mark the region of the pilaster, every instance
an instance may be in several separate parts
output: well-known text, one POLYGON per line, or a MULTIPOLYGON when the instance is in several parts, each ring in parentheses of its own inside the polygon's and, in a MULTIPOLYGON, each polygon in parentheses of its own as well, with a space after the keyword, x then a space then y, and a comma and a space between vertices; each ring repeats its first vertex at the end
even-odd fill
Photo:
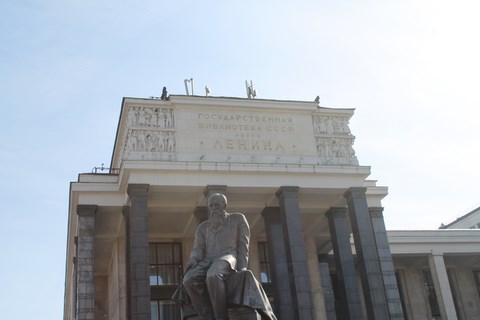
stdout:
POLYGON ((129 315, 128 319, 133 320, 150 320, 150 295, 149 272, 149 251, 148 228, 147 196, 149 185, 143 184, 129 184, 127 190, 130 202, 130 206, 126 212, 126 227, 127 261, 128 289, 128 309, 129 315))
POLYGON ((325 319, 326 314, 324 301, 322 291, 323 293, 322 287, 320 271, 319 263, 318 259, 317 246, 315 237, 309 236, 306 240, 307 259, 307 263, 310 277, 312 292, 312 300, 314 312, 313 313, 315 320, 321 320, 325 319))
POLYGON ((435 288, 435 291, 441 314, 442 319, 452 320, 456 320, 457 316, 455 311, 455 307, 450 287, 446 268, 443 256, 444 255, 440 253, 432 252, 432 254, 428 257, 430 269, 435 288))
POLYGON ((355 244, 358 267, 360 275, 368 318, 377 320, 386 320, 390 318, 383 280, 375 237, 366 198, 366 188, 350 188, 344 195, 347 201, 351 225, 355 244))
POLYGON ((284 186, 279 189, 276 194, 280 205, 280 215, 284 233, 284 238, 288 265, 289 269, 291 286, 293 301, 297 306, 295 319, 304 320, 308 320, 313 319, 313 307, 309 275, 308 271, 304 237, 300 214, 298 195, 299 187, 284 186))
POLYGON ((350 236, 347 213, 347 208, 333 207, 328 210, 326 214, 329 224, 337 274, 337 278, 341 292, 338 293, 341 298, 342 304, 341 310, 345 313, 344 316, 349 319, 363 319, 362 305, 360 299, 360 294, 357 282, 357 275, 354 258, 351 249, 350 236))
POLYGON ((334 293, 330 276, 330 270, 328 262, 328 254, 319 254, 318 257, 319 268, 319 272, 321 279, 322 291, 325 308, 326 320, 336 320, 335 299, 334 293))
POLYGON ((76 245, 77 245, 76 272, 77 285, 76 286, 76 320, 94 320, 95 316, 95 308, 94 263, 94 253, 95 221, 95 217, 97 206, 93 205, 77 205, 77 211, 78 219, 76 245))

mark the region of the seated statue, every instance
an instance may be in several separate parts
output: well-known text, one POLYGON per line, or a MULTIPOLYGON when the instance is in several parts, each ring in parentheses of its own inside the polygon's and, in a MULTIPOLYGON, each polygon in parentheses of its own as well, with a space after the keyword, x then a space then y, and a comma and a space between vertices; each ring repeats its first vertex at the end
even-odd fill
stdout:
MULTIPOLYGON (((196 231, 193 249, 185 269, 183 284, 190 300, 199 317, 205 320, 228 320, 227 305, 234 304, 238 306, 245 306, 257 310, 263 319, 276 320, 268 300, 261 286, 247 268, 250 232, 247 220, 242 213, 226 213, 227 199, 223 194, 214 193, 208 199, 209 220, 200 223, 196 231)), ((179 301, 178 292, 172 299, 179 301)))

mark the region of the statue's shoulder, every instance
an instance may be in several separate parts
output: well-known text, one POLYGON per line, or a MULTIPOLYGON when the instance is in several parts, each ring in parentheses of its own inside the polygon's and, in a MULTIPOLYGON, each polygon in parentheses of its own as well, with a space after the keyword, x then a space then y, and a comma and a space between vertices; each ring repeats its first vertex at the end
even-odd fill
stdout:
POLYGON ((232 212, 234 213, 229 213, 229 219, 231 219, 237 221, 246 221, 246 219, 244 215, 244 214, 237 212, 232 212))
POLYGON ((202 222, 198 225, 197 229, 198 231, 202 231, 202 232, 207 229, 209 225, 209 221, 207 220, 202 222))

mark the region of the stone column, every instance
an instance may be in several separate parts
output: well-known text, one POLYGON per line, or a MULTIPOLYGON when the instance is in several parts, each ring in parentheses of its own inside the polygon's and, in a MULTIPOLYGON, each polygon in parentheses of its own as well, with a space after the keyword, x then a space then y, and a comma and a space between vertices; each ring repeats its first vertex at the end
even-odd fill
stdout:
POLYGON ((441 313, 442 319, 451 320, 456 320, 457 316, 455 311, 455 307, 452 294, 450 287, 446 268, 443 257, 443 254, 434 252, 429 256, 429 264, 431 273, 435 288, 435 291, 441 313))
POLYGON ((326 318, 328 320, 336 320, 335 299, 331 280, 330 275, 330 270, 328 262, 328 254, 319 254, 318 258, 322 289, 325 308, 326 318))
POLYGON ((208 220, 208 208, 206 207, 196 207, 193 213, 196 219, 197 226, 201 223, 207 220, 208 220))
POLYGON ((347 200, 350 219, 355 244, 357 261, 361 280, 367 313, 369 319, 388 320, 390 318, 383 280, 375 237, 365 194, 366 188, 358 188, 350 188, 344 195, 347 200))
POLYGON ((347 208, 334 207, 329 209, 326 214, 328 218, 336 268, 337 276, 341 292, 336 293, 341 297, 342 305, 342 309, 346 318, 351 319, 363 319, 362 305, 360 299, 360 294, 357 283, 357 275, 354 258, 351 250, 350 235, 348 224, 347 208))
POLYGON ((323 294, 321 278, 318 257, 317 246, 315 237, 309 236, 306 240, 307 259, 312 291, 312 299, 314 311, 314 319, 319 320, 325 319, 326 314, 324 301, 323 294))
POLYGON ((95 303, 94 274, 94 248, 95 226, 95 217, 97 206, 93 205, 78 205, 77 208, 78 221, 77 228, 77 266, 76 305, 76 320, 94 320, 95 303))
POLYGON ((261 212, 264 219, 265 228, 268 248, 270 255, 270 264, 272 276, 272 283, 274 290, 274 301, 275 313, 279 320, 287 320, 296 319, 294 316, 294 309, 295 307, 292 298, 289 279, 289 273, 284 240, 284 236, 282 224, 280 220, 280 209, 277 207, 267 207, 261 212))
POLYGON ((296 316, 292 319, 307 320, 313 319, 313 308, 310 283, 307 264, 307 259, 303 229, 301 221, 298 197, 298 187, 292 187, 284 186, 279 189, 276 194, 280 205, 280 218, 282 223, 283 229, 287 260, 290 274, 289 281, 290 279, 293 301, 297 305, 296 316))
POLYGON ((130 201, 130 206, 127 213, 126 226, 127 261, 128 289, 128 319, 133 320, 151 320, 150 307, 150 303, 149 262, 148 216, 147 207, 147 194, 149 185, 143 184, 129 184, 127 190, 130 201))
POLYGON ((404 319, 403 311, 397 282, 392 258, 389 246, 388 239, 383 216, 383 207, 376 207, 374 208, 369 208, 369 211, 372 222, 373 229, 375 234, 375 238, 383 279, 390 316, 392 320, 400 320, 404 319))

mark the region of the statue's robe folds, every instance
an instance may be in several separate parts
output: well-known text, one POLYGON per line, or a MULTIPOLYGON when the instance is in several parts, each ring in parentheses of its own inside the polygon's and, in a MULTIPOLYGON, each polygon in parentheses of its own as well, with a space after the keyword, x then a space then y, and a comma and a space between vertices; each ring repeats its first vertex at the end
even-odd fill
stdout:
MULTIPOLYGON (((275 320, 277 319, 274 314, 267 296, 264 291, 261 285, 255 278, 250 270, 245 270, 233 274, 226 279, 226 284, 227 302, 229 307, 243 306, 253 309, 265 320, 275 320)), ((179 286, 171 299, 182 305, 184 309, 189 307, 189 312, 194 312, 194 310, 191 306, 191 302, 187 292, 186 291, 183 286, 179 286)))
POLYGON ((233 270, 242 270, 247 268, 248 259, 249 241, 250 234, 249 227, 244 215, 239 213, 227 213, 223 221, 214 227, 211 220, 204 221, 198 227, 196 232, 194 246, 190 258, 195 260, 210 263, 216 260, 223 260, 228 262, 233 270))

